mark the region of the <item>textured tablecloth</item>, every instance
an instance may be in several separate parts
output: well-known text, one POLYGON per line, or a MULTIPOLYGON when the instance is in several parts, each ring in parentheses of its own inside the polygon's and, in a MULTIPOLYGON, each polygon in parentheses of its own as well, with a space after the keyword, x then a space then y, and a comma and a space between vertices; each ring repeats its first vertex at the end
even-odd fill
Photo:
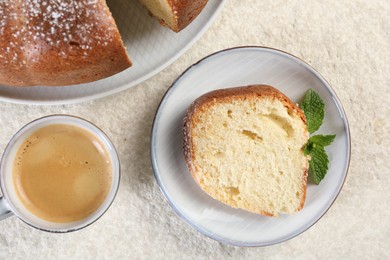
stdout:
POLYGON ((0 222, 0 259, 122 259, 127 258, 166 259, 198 258, 223 259, 227 258, 286 259, 290 258, 309 259, 390 259, 390 122, 389 118, 390 112, 390 0, 321 1, 317 0, 261 0, 230 0, 207 32, 180 58, 156 76, 135 87, 114 95, 87 103, 53 106, 35 106, 0 103, 0 148, 2 152, 9 139, 21 126, 38 117, 55 113, 73 114, 87 119, 95 123, 111 137, 118 150, 122 165, 122 178, 120 188, 115 201, 107 213, 92 226, 77 232, 66 234, 52 234, 35 230, 14 217, 0 222), (338 95, 348 116, 352 140, 352 158, 346 182, 339 196, 331 208, 320 221, 301 235, 284 243, 262 248, 242 248, 223 245, 199 233, 180 219, 172 210, 161 194, 153 175, 150 160, 150 135, 153 118, 160 100, 174 79, 189 66, 203 57, 218 50, 241 45, 257 45, 277 48, 293 54, 309 63, 325 77, 338 95))

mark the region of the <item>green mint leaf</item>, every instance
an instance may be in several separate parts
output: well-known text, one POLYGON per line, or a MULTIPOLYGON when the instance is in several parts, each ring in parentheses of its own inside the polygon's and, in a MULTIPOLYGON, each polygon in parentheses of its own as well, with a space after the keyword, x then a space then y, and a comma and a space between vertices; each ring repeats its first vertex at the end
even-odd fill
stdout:
POLYGON ((304 112, 307 122, 307 126, 309 133, 312 133, 319 129, 323 121, 324 115, 324 106, 325 106, 323 101, 321 98, 314 90, 311 89, 306 92, 304 99, 301 105, 301 107, 304 112))
POLYGON ((336 136, 337 135, 314 135, 313 137, 312 135, 308 141, 308 143, 316 143, 318 145, 325 146, 323 147, 330 145, 333 141, 336 136))
POLYGON ((328 166, 329 162, 328 157, 323 146, 319 145, 317 145, 314 143, 311 150, 310 154, 311 158, 309 162, 309 170, 313 176, 313 180, 317 185, 322 181, 325 176, 328 169, 328 166))

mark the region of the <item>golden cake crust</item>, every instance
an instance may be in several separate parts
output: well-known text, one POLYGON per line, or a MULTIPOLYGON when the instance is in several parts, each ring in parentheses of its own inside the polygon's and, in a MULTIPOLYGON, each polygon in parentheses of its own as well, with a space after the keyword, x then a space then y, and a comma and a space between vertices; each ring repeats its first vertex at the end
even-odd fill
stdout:
POLYGON ((174 32, 178 32, 182 30, 188 26, 201 12, 207 4, 208 0, 139 0, 149 11, 150 14, 155 17, 159 20, 160 24, 169 28, 174 32))
POLYGON ((208 0, 168 0, 171 6, 176 22, 176 26, 172 28, 171 29, 176 32, 180 31, 189 25, 201 12, 205 6, 207 4, 208 0))
POLYGON ((111 76, 130 67, 131 63, 128 57, 114 20, 104 0, 88 1, 65 1, 58 3, 51 1, 37 1, 5 0, 0 3, 0 84, 12 86, 63 86, 91 82, 111 76))

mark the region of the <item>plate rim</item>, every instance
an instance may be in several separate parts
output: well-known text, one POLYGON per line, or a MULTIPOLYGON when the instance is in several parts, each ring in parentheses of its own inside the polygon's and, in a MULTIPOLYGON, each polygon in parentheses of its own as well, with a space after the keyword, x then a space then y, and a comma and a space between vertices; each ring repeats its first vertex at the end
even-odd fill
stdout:
MULTIPOLYGON (((185 44, 185 46, 181 49, 174 55, 168 59, 159 66, 148 73, 144 75, 137 80, 124 84, 120 87, 97 93, 83 97, 70 98, 66 98, 58 100, 48 100, 37 98, 39 99, 26 99, 24 98, 20 99, 12 97, 5 97, 0 95, 0 102, 4 102, 13 104, 32 105, 38 105, 48 106, 57 105, 78 104, 90 101, 96 100, 116 94, 136 86, 155 76, 160 72, 171 65, 190 49, 204 34, 209 28, 213 23, 220 13, 223 7, 228 0, 218 0, 216 7, 205 24, 201 29, 197 31, 193 38, 185 44)), ((63 87, 78 86, 76 85, 69 85, 63 87)), ((86 84, 92 84, 96 82, 91 82, 86 84)), ((54 88, 51 86, 45 86, 49 88, 54 88)), ((53 86, 55 87, 62 87, 60 86, 53 86)), ((17 88, 23 88, 21 87, 14 87, 17 88)), ((165 29, 169 28, 162 28, 165 29)))
POLYGON ((173 210, 180 219, 205 236, 214 240, 230 246, 247 247, 262 247, 269 246, 285 242, 302 234, 313 226, 326 214, 336 201, 344 185, 347 178, 351 159, 351 136, 349 122, 343 106, 339 98, 330 84, 316 69, 302 59, 288 52, 272 47, 252 45, 247 45, 243 46, 239 46, 223 49, 212 53, 202 58, 191 65, 180 74, 167 89, 162 98, 158 106, 153 120, 150 138, 150 156, 153 174, 160 190, 163 196, 173 210), (347 145, 346 162, 342 171, 344 173, 344 177, 337 192, 329 205, 321 214, 320 210, 320 216, 316 219, 309 226, 305 227, 297 233, 280 240, 276 240, 269 243, 251 243, 228 240, 212 233, 192 223, 173 203, 164 189, 158 174, 158 164, 156 160, 155 144, 156 140, 156 131, 158 119, 163 105, 166 103, 166 99, 175 88, 176 84, 182 79, 188 71, 209 59, 220 54, 238 50, 241 49, 252 49, 273 51, 293 58, 299 61, 319 79, 330 93, 339 112, 343 119, 344 129, 345 127, 347 145))

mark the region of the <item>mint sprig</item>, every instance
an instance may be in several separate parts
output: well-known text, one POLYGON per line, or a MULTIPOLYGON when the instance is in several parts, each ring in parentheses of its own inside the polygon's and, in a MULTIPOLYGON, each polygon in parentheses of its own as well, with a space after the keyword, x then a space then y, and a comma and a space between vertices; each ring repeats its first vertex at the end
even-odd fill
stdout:
MULTIPOLYGON (((309 138, 307 143, 304 148, 304 155, 310 155, 311 158, 309 162, 309 172, 312 176, 315 183, 319 184, 324 178, 328 169, 329 163, 328 155, 325 150, 325 146, 330 145, 333 141, 337 135, 314 135, 309 138)), ((325 106, 324 102, 321 98, 314 90, 310 89, 306 93, 303 101, 301 105, 305 115, 307 123, 307 126, 309 133, 313 133, 319 129, 322 124, 324 116, 325 106)))

